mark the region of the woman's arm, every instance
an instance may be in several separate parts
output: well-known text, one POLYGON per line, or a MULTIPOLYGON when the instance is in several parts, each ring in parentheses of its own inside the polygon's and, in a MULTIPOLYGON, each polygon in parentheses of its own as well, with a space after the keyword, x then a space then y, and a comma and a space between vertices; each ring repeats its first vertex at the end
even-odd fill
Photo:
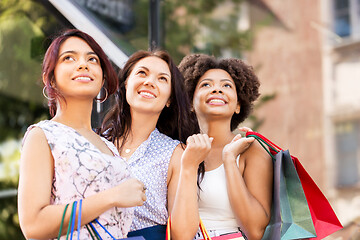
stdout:
MULTIPOLYGON (((57 236, 60 226, 61 219, 65 205, 50 205, 52 183, 54 171, 54 165, 52 155, 44 134, 40 128, 34 128, 28 134, 24 142, 21 156, 20 173, 18 193, 18 206, 20 225, 23 232, 26 238, 41 239, 53 238, 57 236)), ((146 197, 142 190, 143 184, 135 179, 130 179, 113 188, 107 190, 94 195, 83 200, 81 224, 85 224, 91 221, 112 207, 129 207, 141 205, 146 197)), ((64 232, 66 231, 70 216, 71 211, 67 211, 64 223, 64 232)))
POLYGON ((200 163, 205 159, 211 148, 212 139, 204 134, 197 134, 199 135, 194 135, 188 138, 187 145, 185 151, 178 151, 174 152, 170 165, 171 169, 171 177, 168 186, 168 210, 171 215, 171 234, 173 239, 189 240, 193 239, 198 229, 199 224, 198 203, 198 198, 197 194, 198 190, 197 183, 197 170, 200 163))
MULTIPOLYGON (((236 155, 230 153, 229 155, 225 146, 223 153, 223 158, 226 175, 228 192, 231 205, 241 227, 250 240, 254 240, 261 239, 268 223, 270 219, 270 214, 272 194, 273 172, 273 166, 272 159, 264 149, 256 141, 240 156, 245 162, 243 174, 241 172, 236 162, 236 155)), ((245 142, 250 140, 244 138, 236 140, 237 144, 242 141, 246 144, 245 142)))

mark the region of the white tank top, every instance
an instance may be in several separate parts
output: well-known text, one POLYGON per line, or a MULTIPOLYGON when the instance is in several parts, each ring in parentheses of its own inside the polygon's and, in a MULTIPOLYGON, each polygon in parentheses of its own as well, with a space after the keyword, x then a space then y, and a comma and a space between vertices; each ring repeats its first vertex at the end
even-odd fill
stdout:
MULTIPOLYGON (((203 179, 200 184, 201 190, 198 190, 199 198, 198 205, 199 203, 199 214, 207 230, 215 230, 223 232, 227 232, 238 231, 238 225, 234 214, 231 207, 228 195, 224 165, 223 164, 215 169, 210 171, 206 171, 203 179)), ((239 158, 237 158, 237 163, 238 165, 239 158)))

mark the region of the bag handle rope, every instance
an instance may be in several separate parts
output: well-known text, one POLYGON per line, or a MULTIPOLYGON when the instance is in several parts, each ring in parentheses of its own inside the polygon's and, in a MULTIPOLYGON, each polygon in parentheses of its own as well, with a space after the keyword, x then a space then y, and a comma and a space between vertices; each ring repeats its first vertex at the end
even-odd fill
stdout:
MULTIPOLYGON (((201 219, 199 219, 199 227, 201 232, 203 236, 203 239, 206 240, 211 240, 211 238, 206 229, 201 219)), ((170 215, 167 221, 166 238, 166 240, 171 240, 171 236, 170 232, 171 226, 171 218, 170 215)))
POLYGON ((250 131, 246 133, 246 137, 254 137, 268 153, 272 158, 275 162, 276 159, 274 155, 275 154, 282 150, 281 148, 272 142, 262 135, 256 132, 252 132, 250 131), (270 149, 270 150, 266 147, 267 145, 270 149))
MULTIPOLYGON (((91 222, 85 225, 85 226, 93 240, 102 240, 102 238, 99 233, 94 226, 95 223, 99 225, 113 240, 117 239, 113 236, 111 234, 98 220, 99 219, 96 219, 91 222)), ((72 240, 73 234, 75 230, 76 211, 78 202, 74 201, 72 204, 72 206, 70 218, 66 236, 66 240, 70 239, 71 240, 72 240)), ((78 231, 77 239, 79 240, 80 238, 81 221, 82 205, 82 198, 79 202, 78 218, 77 227, 77 233, 78 231)), ((58 239, 60 239, 63 227, 66 214, 68 208, 70 204, 66 204, 62 217, 59 231, 57 240, 58 239)))

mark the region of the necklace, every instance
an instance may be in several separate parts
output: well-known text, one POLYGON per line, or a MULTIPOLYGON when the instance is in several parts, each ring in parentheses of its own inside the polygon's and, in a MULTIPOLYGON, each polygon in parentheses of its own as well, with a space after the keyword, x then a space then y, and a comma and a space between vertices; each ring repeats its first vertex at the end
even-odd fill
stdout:
POLYGON ((127 150, 126 148, 124 152, 127 154, 130 153, 131 149, 127 148, 127 150))

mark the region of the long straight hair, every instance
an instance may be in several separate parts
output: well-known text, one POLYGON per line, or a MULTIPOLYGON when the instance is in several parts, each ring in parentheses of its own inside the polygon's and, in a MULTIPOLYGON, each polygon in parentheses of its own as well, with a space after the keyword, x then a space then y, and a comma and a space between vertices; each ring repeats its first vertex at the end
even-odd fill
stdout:
POLYGON ((169 67, 171 75, 171 88, 170 105, 162 110, 156 125, 157 129, 162 133, 174 139, 180 140, 184 144, 187 138, 198 130, 197 124, 191 116, 191 107, 189 98, 185 90, 184 80, 182 75, 168 53, 162 50, 148 51, 140 50, 131 55, 130 57, 119 74, 119 88, 115 95, 115 103, 108 113, 105 117, 101 126, 98 132, 110 141, 117 144, 118 148, 121 150, 131 131, 131 118, 130 107, 126 99, 126 91, 125 84, 127 79, 131 73, 135 64, 145 57, 157 57, 165 61, 169 67), (121 146, 119 143, 121 138, 121 146))

